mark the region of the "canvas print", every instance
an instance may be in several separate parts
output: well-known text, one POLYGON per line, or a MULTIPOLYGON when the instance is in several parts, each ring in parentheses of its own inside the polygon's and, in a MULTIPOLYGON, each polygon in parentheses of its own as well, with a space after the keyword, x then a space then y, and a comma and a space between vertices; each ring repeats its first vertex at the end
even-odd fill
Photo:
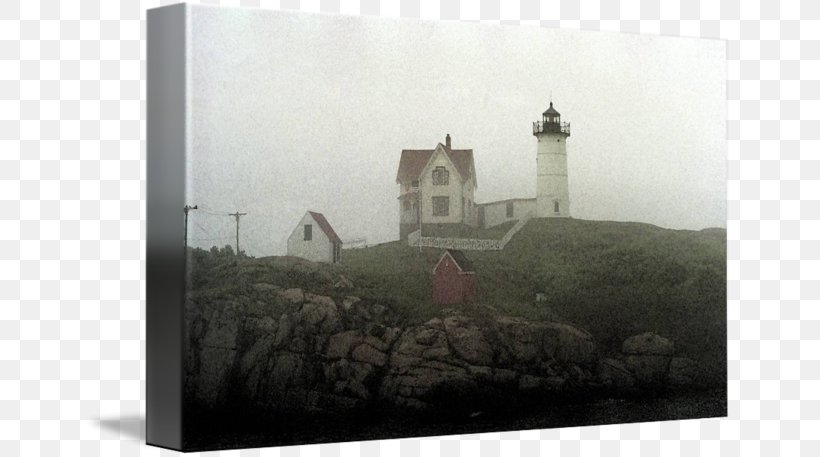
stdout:
POLYGON ((716 41, 522 27, 432 22, 189 6, 186 15, 186 77, 185 205, 176 211, 185 221, 182 440, 187 450, 263 446, 726 416, 725 44, 716 41))

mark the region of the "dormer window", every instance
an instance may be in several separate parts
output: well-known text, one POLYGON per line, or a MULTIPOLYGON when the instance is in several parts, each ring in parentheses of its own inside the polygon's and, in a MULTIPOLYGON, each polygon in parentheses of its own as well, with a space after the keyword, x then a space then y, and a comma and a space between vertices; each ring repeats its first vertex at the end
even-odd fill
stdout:
POLYGON ((432 173, 432 179, 434 185, 449 185, 449 171, 445 167, 441 166, 437 166, 432 173))

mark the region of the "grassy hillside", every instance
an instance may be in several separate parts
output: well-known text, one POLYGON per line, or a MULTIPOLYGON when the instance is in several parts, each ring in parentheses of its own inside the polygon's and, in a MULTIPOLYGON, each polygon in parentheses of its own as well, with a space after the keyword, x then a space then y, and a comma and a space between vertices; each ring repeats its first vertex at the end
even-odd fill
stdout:
MULTIPOLYGON (((701 358, 705 356, 717 367, 725 371, 726 240, 723 228, 694 231, 665 229, 648 224, 568 219, 532 219, 502 251, 465 252, 475 266, 479 283, 479 301, 505 313, 536 319, 557 319, 583 327, 593 334, 603 352, 616 352, 625 338, 646 331, 653 331, 674 339, 680 353, 701 358), (545 293, 548 302, 535 305, 535 293, 545 293)), ((401 309, 408 309, 420 319, 437 310, 429 304, 432 269, 442 250, 411 248, 404 243, 397 242, 345 252, 343 270, 355 281, 359 293, 373 297, 388 297, 401 309)))
MULTIPOLYGON (((616 353, 624 339, 637 333, 653 331, 674 340, 679 354, 703 360, 714 373, 725 372, 726 307, 726 233, 722 228, 698 231, 668 230, 647 224, 567 219, 532 219, 502 251, 464 252, 475 265, 478 281, 478 303, 470 308, 483 310, 486 304, 501 313, 536 319, 550 319, 568 322, 591 331, 603 353, 616 353), (545 293, 546 303, 534 303, 535 293, 545 293)), ((255 259, 195 251, 194 295, 229 296, 240 294, 272 313, 278 309, 278 304, 267 304, 265 295, 253 292, 252 284, 262 282, 288 287, 300 287, 320 293, 356 295, 385 304, 406 324, 422 322, 438 314, 439 308, 430 302, 432 269, 441 254, 441 249, 409 247, 406 242, 393 242, 344 252, 342 265, 323 265, 286 257, 274 257, 255 259), (332 286, 341 273, 354 282, 354 290, 336 291, 332 286)))

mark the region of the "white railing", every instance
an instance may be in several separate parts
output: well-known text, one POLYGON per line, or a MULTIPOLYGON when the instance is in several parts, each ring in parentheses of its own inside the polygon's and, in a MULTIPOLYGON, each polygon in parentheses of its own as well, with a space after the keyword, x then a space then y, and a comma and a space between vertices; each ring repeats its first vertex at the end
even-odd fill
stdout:
POLYGON ((570 134, 570 123, 548 122, 537 121, 533 123, 533 134, 544 133, 546 132, 563 133, 569 136, 570 134))
POLYGON ((524 227, 531 217, 530 215, 526 215, 516 223, 500 240, 489 239, 428 237, 420 236, 420 231, 416 230, 408 235, 408 245, 416 247, 428 247, 444 249, 471 250, 485 251, 496 250, 503 250, 516 233, 524 227))

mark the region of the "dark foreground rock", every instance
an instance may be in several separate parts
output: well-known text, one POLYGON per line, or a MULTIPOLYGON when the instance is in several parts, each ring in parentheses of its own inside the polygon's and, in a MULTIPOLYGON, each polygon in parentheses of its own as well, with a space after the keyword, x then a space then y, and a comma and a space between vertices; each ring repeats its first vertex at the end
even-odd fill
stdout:
POLYGON ((658 385, 689 386, 700 379, 695 361, 674 357, 674 344, 655 334, 637 335, 623 343, 624 360, 598 358, 592 336, 584 330, 563 323, 534 321, 506 316, 471 316, 451 311, 420 325, 400 327, 385 306, 350 297, 336 298, 262 284, 254 284, 256 292, 270 294, 295 309, 276 318, 262 314, 250 315, 235 303, 220 303, 190 311, 192 318, 188 320, 189 352, 186 392, 190 401, 210 407, 245 405, 271 411, 334 411, 376 407, 398 407, 433 411, 439 406, 467 405, 479 409, 482 403, 528 395, 532 397, 583 393, 598 388, 621 390, 658 385))

